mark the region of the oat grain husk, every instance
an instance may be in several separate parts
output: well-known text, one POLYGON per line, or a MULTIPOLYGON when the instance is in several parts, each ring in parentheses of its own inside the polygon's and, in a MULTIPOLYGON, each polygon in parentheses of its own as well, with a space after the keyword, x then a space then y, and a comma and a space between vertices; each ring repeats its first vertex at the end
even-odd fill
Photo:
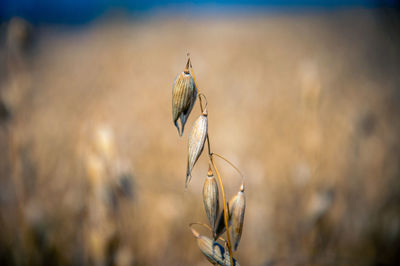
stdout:
MULTIPOLYGON (((192 233, 193 233, 197 240, 197 243, 201 251, 211 263, 215 264, 213 265, 231 266, 230 257, 230 256, 229 252, 224 249, 224 247, 217 242, 205 236, 199 234, 196 230, 192 229, 192 233)), ((236 266, 240 266, 238 262, 233 258, 233 265, 236 266)))
MULTIPOLYGON (((222 209, 216 221, 215 227, 215 231, 214 240, 215 240, 225 232, 226 228, 224 218, 224 209, 222 209)), ((230 228, 232 221, 232 219, 231 219, 233 211, 232 213, 233 208, 234 210, 234 205, 236 202, 236 196, 238 195, 235 195, 228 203, 228 225, 230 228)))
POLYGON ((205 180, 203 188, 203 201, 206 213, 210 223, 212 230, 213 228, 213 234, 215 238, 215 225, 219 209, 219 195, 217 182, 212 172, 211 167, 209 167, 208 175, 206 179, 205 180))
POLYGON ((207 110, 205 110, 201 116, 196 120, 190 133, 188 143, 188 159, 187 166, 186 179, 185 188, 188 184, 190 182, 192 169, 200 156, 203 150, 205 141, 207 136, 208 129, 208 125, 207 110))
POLYGON ((195 103, 197 96, 197 91, 194 80, 192 76, 189 71, 189 58, 184 71, 177 76, 173 84, 172 95, 172 114, 173 122, 177 129, 180 136, 182 136, 186 122, 195 103), (181 127, 179 127, 178 123, 178 119, 180 119, 181 127))
POLYGON ((241 238, 243 226, 245 211, 246 205, 246 201, 244 191, 244 187, 243 183, 240 189, 240 190, 235 197, 235 201, 233 209, 230 211, 232 212, 231 219, 231 225, 230 227, 233 245, 233 250, 236 251, 238 247, 241 238))
MULTIPOLYGON (((233 197, 229 200, 228 207, 228 224, 231 233, 233 245, 233 249, 235 252, 240 242, 242 231, 246 204, 244 190, 244 184, 242 184, 238 193, 233 197)), ((214 240, 215 240, 225 232, 226 230, 224 219, 224 210, 221 210, 216 222, 214 240)))

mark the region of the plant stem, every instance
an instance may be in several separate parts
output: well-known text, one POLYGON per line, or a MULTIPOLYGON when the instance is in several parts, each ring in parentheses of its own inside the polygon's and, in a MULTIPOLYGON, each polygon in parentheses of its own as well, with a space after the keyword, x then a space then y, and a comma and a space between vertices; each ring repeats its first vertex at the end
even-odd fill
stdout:
POLYGON ((226 201, 224 189, 221 178, 219 172, 211 155, 209 157, 217 176, 220 184, 222 197, 223 198, 224 220, 225 225, 228 244, 228 248, 230 256, 230 260, 231 264, 229 265, 233 266, 233 256, 231 246, 230 235, 228 223, 228 207, 226 203, 226 201))
MULTIPOLYGON (((197 89, 198 96, 200 107, 201 112, 203 113, 204 109, 203 108, 202 100, 200 94, 197 84, 193 69, 190 58, 188 60, 190 67, 190 71, 192 75, 196 89, 197 89)), ((208 132, 206 138, 207 142, 208 154, 210 157, 212 153, 211 152, 209 137, 209 136, 208 132)))
MULTIPOLYGON (((225 228, 226 226, 227 244, 228 248, 230 257, 230 266, 234 266, 233 261, 233 253, 232 253, 230 237, 228 221, 228 207, 230 206, 227 206, 225 194, 223 185, 221 177, 214 161, 212 156, 211 147, 209 139, 209 134, 207 133, 206 141, 207 141, 209 159, 214 169, 218 179, 221 188, 221 192, 223 200, 224 218, 225 228)), ((200 94, 199 89, 197 85, 190 58, 189 56, 188 61, 190 66, 190 70, 197 90, 199 101, 201 112, 204 112, 203 108, 202 101, 200 94)))
POLYGON ((238 172, 242 179, 242 183, 244 183, 244 176, 238 168, 239 167, 237 167, 230 161, 223 156, 218 154, 214 152, 210 155, 212 156, 216 156, 224 160, 225 161, 233 168, 238 172))

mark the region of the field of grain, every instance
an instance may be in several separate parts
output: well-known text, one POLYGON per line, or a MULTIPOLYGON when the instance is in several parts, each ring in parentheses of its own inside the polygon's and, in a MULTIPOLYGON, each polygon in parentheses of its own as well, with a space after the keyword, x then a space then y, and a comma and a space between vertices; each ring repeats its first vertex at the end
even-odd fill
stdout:
MULTIPOLYGON (((208 98, 210 140, 214 151, 224 155, 240 167, 246 178, 247 207, 241 244, 235 256, 242 265, 394 265, 399 264, 400 232, 400 92, 400 40, 398 16, 371 10, 351 10, 308 14, 266 14, 216 17, 174 18, 166 16, 138 19, 107 17, 80 27, 32 26, 17 18, 1 26, 0 71, 0 265, 210 265, 199 250, 187 224, 191 222, 207 222, 200 193, 209 167, 204 153, 194 168, 193 177, 188 189, 184 188, 187 154, 187 136, 192 124, 200 113, 198 103, 193 110, 183 136, 179 137, 171 116, 171 88, 175 77, 186 65, 186 53, 190 52, 199 88, 208 98)), ((223 162, 217 160, 229 198, 240 187, 240 177, 223 162)))

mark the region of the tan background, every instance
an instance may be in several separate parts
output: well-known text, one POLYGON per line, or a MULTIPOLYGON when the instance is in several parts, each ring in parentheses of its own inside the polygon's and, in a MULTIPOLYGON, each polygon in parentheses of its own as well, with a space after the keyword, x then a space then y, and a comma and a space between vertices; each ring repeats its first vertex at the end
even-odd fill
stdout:
MULTIPOLYGON (((312 14, 266 14, 200 18, 173 18, 161 16, 136 20, 107 17, 83 27, 29 26, 18 20, 2 25, 1 74, 1 100, 12 116, 1 122, 1 180, 0 239, 2 264, 42 264, 193 265, 209 265, 198 249, 187 225, 192 221, 206 222, 201 196, 202 185, 207 172, 207 158, 203 155, 195 167, 189 188, 185 190, 187 135, 195 118, 199 115, 198 102, 191 115, 183 137, 179 138, 171 117, 171 90, 173 80, 186 64, 186 53, 190 52, 199 88, 207 96, 209 104, 209 133, 213 150, 228 157, 245 173, 247 205, 242 241, 235 256, 242 265, 390 265, 399 261, 400 214, 399 209, 399 39, 397 18, 376 11, 354 10, 312 14), (24 38, 33 33, 33 41, 24 38)), ((229 198, 239 189, 240 178, 222 161, 218 161, 229 198)))

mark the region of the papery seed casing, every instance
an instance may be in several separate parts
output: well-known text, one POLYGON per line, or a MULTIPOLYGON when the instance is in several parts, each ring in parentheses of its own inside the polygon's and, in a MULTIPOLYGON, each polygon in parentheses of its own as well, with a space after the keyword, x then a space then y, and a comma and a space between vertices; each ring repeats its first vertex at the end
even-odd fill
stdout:
POLYGON ((218 213, 219 207, 219 199, 218 186, 215 178, 212 173, 211 168, 209 168, 208 175, 206 179, 205 180, 203 188, 203 201, 206 213, 208 217, 214 235, 215 237, 215 225, 218 213))
POLYGON ((185 188, 190 180, 192 170, 203 150, 205 141, 207 136, 208 124, 207 112, 206 109, 203 113, 195 122, 189 136, 188 147, 188 159, 187 168, 186 179, 185 188))
POLYGON ((172 95, 172 112, 173 122, 177 129, 180 136, 182 136, 184 130, 185 124, 195 103, 197 96, 197 91, 194 80, 192 76, 189 71, 189 59, 188 61, 185 70, 177 76, 173 84, 172 95), (179 127, 177 121, 180 117, 181 124, 181 130, 179 127))
POLYGON ((233 245, 233 250, 236 251, 240 241, 242 233, 244 218, 245 213, 246 201, 244 191, 244 187, 243 183, 240 189, 240 190, 235 197, 235 201, 234 206, 231 212, 232 212, 231 221, 231 225, 230 227, 233 245))
MULTIPOLYGON (((224 217, 224 209, 222 209, 217 219, 215 226, 215 231, 214 240, 215 240, 221 235, 225 232, 226 229, 224 217)), ((234 210, 234 205, 236 197, 236 194, 228 203, 228 225, 230 228, 232 220, 231 221, 232 212, 233 208, 234 210)))
MULTIPOLYGON (((197 239, 197 243, 201 251, 211 263, 220 265, 224 265, 229 266, 231 265, 229 252, 225 251, 224 247, 215 241, 212 240, 212 239, 205 236, 198 234, 193 228, 192 231, 193 233, 197 239)), ((233 257, 233 260, 234 266, 239 266, 239 264, 233 257)))

